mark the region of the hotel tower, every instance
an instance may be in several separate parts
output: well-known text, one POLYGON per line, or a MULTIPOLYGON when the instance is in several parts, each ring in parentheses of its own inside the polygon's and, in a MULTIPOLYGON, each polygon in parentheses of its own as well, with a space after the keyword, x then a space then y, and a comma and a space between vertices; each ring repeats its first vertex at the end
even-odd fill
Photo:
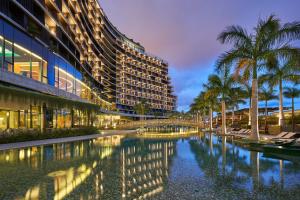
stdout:
POLYGON ((158 57, 148 54, 142 45, 127 37, 116 28, 108 19, 97 0, 2 0, 0 6, 0 129, 25 127, 30 128, 38 128, 67 127, 93 125, 95 117, 98 113, 116 113, 127 116, 136 116, 135 105, 146 101, 150 108, 148 115, 162 116, 176 109, 176 96, 174 96, 168 72, 168 63, 158 57))

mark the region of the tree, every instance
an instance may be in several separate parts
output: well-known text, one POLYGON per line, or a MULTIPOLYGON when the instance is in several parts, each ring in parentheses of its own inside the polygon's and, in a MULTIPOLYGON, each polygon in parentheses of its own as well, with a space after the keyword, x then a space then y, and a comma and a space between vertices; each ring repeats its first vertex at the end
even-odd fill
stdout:
POLYGON ((205 95, 206 95, 204 91, 203 91, 194 99, 193 103, 190 106, 190 112, 192 113, 196 113, 198 117, 199 113, 200 114, 202 118, 207 115, 207 114, 209 111, 209 106, 206 100, 205 99, 205 95))
POLYGON ((300 23, 298 22, 289 23, 281 25, 279 19, 272 15, 265 20, 260 19, 257 25, 254 29, 254 33, 250 34, 243 28, 240 26, 228 26, 218 37, 219 41, 224 44, 233 44, 232 49, 222 54, 219 58, 216 64, 218 70, 225 65, 235 65, 235 72, 242 75, 245 79, 251 78, 252 82, 251 109, 251 138, 259 140, 258 119, 258 74, 266 64, 268 58, 272 56, 279 57, 283 57, 287 58, 291 56, 299 55, 299 49, 290 46, 289 42, 300 38, 300 23))
POLYGON ((204 101, 207 103, 209 110, 210 126, 210 131, 212 131, 213 123, 213 111, 217 109, 217 106, 218 102, 217 95, 213 92, 215 91, 207 90, 205 93, 204 97, 204 101))
POLYGON ((269 88, 263 87, 262 87, 259 92, 259 96, 260 100, 261 100, 265 102, 265 133, 269 132, 268 131, 267 119, 268 115, 268 101, 278 98, 277 97, 274 93, 275 92, 273 88, 274 87, 267 87, 269 88))
POLYGON ((294 98, 296 98, 300 97, 300 90, 294 87, 290 88, 291 87, 287 87, 283 89, 285 90, 284 91, 283 93, 286 98, 291 98, 292 100, 292 130, 294 133, 295 129, 294 114, 294 98))
POLYGON ((232 110, 232 125, 234 124, 235 110, 236 109, 238 109, 240 104, 246 104, 245 100, 244 99, 247 95, 247 91, 242 88, 234 90, 230 93, 229 97, 228 102, 229 100, 228 104, 229 106, 232 110))
POLYGON ((279 119, 278 124, 281 128, 284 124, 284 120, 283 103, 283 82, 292 82, 297 83, 300 79, 300 70, 298 65, 297 67, 298 58, 294 57, 292 57, 288 59, 281 59, 280 62, 277 58, 273 57, 268 58, 267 66, 267 70, 268 72, 262 76, 262 80, 264 80, 268 82, 273 86, 278 86, 279 88, 279 119))
POLYGON ((252 88, 250 83, 249 80, 246 80, 239 76, 237 80, 238 80, 240 85, 241 85, 243 90, 244 90, 245 95, 246 96, 244 97, 249 99, 249 113, 248 124, 250 127, 251 123, 251 104, 252 88))
POLYGON ((236 81, 233 76, 230 72, 230 68, 226 66, 222 70, 221 69, 217 75, 210 75, 208 79, 208 83, 203 85, 213 96, 218 97, 220 98, 222 109, 222 134, 226 134, 227 133, 226 126, 226 102, 229 102, 230 96, 231 93, 236 90, 241 89, 238 87, 236 87, 236 81))
POLYGON ((136 113, 136 114, 140 115, 144 115, 148 113, 150 109, 150 107, 148 103, 147 104, 147 100, 143 99, 141 101, 134 106, 134 110, 136 113))

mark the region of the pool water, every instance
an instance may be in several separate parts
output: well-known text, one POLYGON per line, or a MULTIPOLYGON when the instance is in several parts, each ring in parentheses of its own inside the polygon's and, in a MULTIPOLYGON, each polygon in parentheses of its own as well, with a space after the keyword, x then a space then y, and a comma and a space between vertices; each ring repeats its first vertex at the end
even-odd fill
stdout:
POLYGON ((13 199, 19 200, 24 199, 28 200, 49 199, 59 200, 64 199, 78 199, 82 200, 103 199, 188 199, 285 199, 300 199, 300 159, 296 157, 273 155, 265 155, 259 152, 253 152, 237 145, 229 138, 206 135, 200 135, 184 139, 142 139, 130 137, 114 136, 91 140, 10 150, 0 151, 0 199, 6 200, 13 199))

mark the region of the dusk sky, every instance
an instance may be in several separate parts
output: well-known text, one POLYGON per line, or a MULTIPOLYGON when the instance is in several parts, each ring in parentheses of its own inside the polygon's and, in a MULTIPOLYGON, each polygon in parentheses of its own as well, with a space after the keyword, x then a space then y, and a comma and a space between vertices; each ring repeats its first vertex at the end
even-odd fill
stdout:
POLYGON ((214 71, 214 62, 220 54, 229 48, 220 44, 216 39, 218 35, 226 26, 233 25, 242 25, 250 31, 257 21, 259 17, 265 18, 271 14, 276 14, 283 22, 300 21, 300 0, 99 0, 102 7, 110 20, 119 30, 143 45, 147 51, 160 57, 168 61, 172 80, 178 100, 178 110, 188 110, 189 106, 193 99, 200 92, 202 84, 207 80, 207 76, 214 71))

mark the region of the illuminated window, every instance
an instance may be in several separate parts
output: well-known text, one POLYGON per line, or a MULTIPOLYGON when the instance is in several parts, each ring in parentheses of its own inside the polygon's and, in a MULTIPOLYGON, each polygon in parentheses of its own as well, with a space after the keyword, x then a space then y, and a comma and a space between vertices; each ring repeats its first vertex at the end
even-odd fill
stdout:
POLYGON ((2 67, 6 70, 26 77, 29 78, 46 83, 48 82, 47 73, 48 73, 47 68, 47 62, 45 61, 40 57, 19 45, 3 39, 4 38, 0 36, 0 67, 2 67), (4 60, 4 62, 2 65, 2 60, 4 60))
POLYGON ((31 59, 32 59, 31 62, 32 67, 31 71, 31 75, 32 79, 39 81, 43 81, 41 80, 42 78, 42 60, 34 56, 32 56, 31 59))
POLYGON ((2 130, 7 129, 8 125, 7 111, 0 111, 0 129, 2 130))
POLYGON ((3 37, 0 36, 0 71, 3 67, 3 63, 4 51, 4 42, 3 37))
POLYGON ((6 40, 4 40, 4 69, 12 72, 13 70, 13 47, 12 43, 6 40))
POLYGON ((42 82, 47 84, 48 82, 48 73, 47 62, 43 61, 42 67, 43 65, 42 70, 42 82))
POLYGON ((31 74, 31 58, 30 53, 27 52, 21 49, 21 47, 15 45, 14 54, 14 71, 15 73, 29 78, 31 77, 30 72, 31 74))

